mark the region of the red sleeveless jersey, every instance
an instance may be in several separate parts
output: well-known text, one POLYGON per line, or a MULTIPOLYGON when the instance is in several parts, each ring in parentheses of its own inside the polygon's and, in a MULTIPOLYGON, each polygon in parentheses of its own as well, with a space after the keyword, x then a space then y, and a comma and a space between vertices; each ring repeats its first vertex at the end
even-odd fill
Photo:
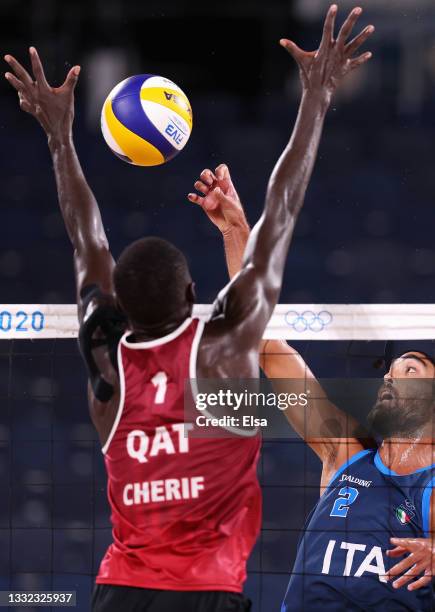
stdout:
POLYGON ((128 333, 123 336, 118 347, 118 361, 121 395, 119 408, 111 433, 103 449, 108 477, 108 496, 111 507, 113 541, 101 563, 96 582, 166 590, 216 590, 240 592, 246 577, 246 562, 259 533, 261 518, 261 495, 256 471, 260 448, 260 437, 197 438, 184 435, 192 425, 184 422, 184 387, 186 379, 196 378, 196 356, 204 324, 196 319, 187 319, 175 332, 157 340, 135 343, 128 341, 128 333))

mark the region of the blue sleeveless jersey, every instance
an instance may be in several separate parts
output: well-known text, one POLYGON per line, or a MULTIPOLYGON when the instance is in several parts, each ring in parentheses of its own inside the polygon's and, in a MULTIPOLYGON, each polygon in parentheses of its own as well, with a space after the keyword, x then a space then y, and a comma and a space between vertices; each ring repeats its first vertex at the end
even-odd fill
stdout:
POLYGON ((364 450, 353 456, 335 475, 310 515, 299 543, 297 556, 281 612, 327 612, 356 611, 399 612, 405 611, 420 612, 430 612, 435 609, 435 602, 432 586, 409 592, 406 587, 395 590, 385 576, 389 569, 404 557, 392 559, 386 556, 386 550, 394 548, 390 542, 390 537, 429 537, 429 521, 430 499, 435 482, 435 465, 421 469, 409 475, 398 475, 385 466, 376 450, 364 450))

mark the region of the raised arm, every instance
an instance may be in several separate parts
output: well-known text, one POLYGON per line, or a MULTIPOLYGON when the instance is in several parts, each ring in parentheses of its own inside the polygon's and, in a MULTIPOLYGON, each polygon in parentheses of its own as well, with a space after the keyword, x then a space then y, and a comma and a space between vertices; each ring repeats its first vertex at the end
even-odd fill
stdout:
POLYGON ((223 239, 226 262, 230 280, 241 271, 243 256, 250 233, 250 228, 241 201, 232 181, 227 164, 220 164, 215 170, 205 169, 201 172, 199 179, 193 184, 198 193, 189 193, 188 198, 191 202, 199 205, 207 215, 210 220, 221 232, 223 239))
POLYGON ((291 139, 272 172, 267 191, 264 213, 250 235, 245 252, 242 270, 221 293, 218 299, 218 309, 237 343, 239 351, 254 350, 258 345, 279 296, 287 253, 297 217, 302 206, 316 157, 326 113, 335 89, 346 74, 369 59, 372 54, 366 53, 352 60, 355 52, 371 33, 374 28, 368 27, 350 43, 345 43, 361 12, 359 8, 353 10, 342 27, 336 41, 333 37, 334 25, 337 8, 335 4, 328 10, 321 44, 317 52, 306 53, 289 40, 281 40, 282 44, 296 60, 300 68, 303 92, 298 115, 291 139))
MULTIPOLYGON (((309 401, 306 407, 297 406, 289 406, 284 413, 291 426, 301 438, 307 442, 327 467, 333 458, 339 465, 348 459, 343 453, 352 453, 360 451, 366 444, 373 445, 356 421, 329 401, 321 386, 300 354, 284 340, 264 340, 260 342, 260 365, 267 377, 271 379, 277 393, 288 391, 288 385, 298 385, 297 380, 310 388, 311 396, 318 399, 309 401), (286 384, 288 380, 296 382, 286 384)), ((206 168, 195 183, 195 188, 199 193, 191 193, 187 196, 191 202, 198 204, 222 233, 227 267, 231 279, 241 270, 244 253, 249 236, 249 228, 241 201, 233 184, 228 167, 222 163, 215 171, 206 168)))
POLYGON ((96 284, 104 293, 113 294, 112 273, 114 262, 110 252, 98 205, 82 171, 73 142, 72 127, 74 116, 74 91, 81 69, 77 65, 70 70, 62 86, 55 88, 48 84, 36 49, 30 47, 30 54, 33 76, 11 55, 6 55, 5 59, 12 71, 5 74, 6 79, 17 90, 21 109, 35 117, 46 133, 53 164, 60 208, 74 251, 74 262, 80 318, 83 314, 81 307, 81 293, 83 288, 96 284))

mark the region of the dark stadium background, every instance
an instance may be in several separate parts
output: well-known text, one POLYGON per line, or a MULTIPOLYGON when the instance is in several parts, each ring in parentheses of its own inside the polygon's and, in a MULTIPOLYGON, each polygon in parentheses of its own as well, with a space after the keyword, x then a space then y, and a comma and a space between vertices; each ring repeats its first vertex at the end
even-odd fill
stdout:
MULTIPOLYGON (((84 170, 101 206, 107 232, 116 256, 131 239, 154 233, 174 241, 188 255, 200 303, 210 302, 227 280, 220 235, 200 211, 185 198, 201 169, 227 162, 252 224, 260 215, 268 176, 293 127, 299 95, 297 71, 277 40, 285 35, 310 49, 317 46, 326 0, 201 2, 112 0, 63 2, 56 0, 2 0, 0 4, 1 53, 11 53, 26 62, 28 45, 38 46, 50 83, 60 83, 71 64, 84 66, 77 89, 75 139, 84 170), (111 155, 99 131, 99 112, 106 93, 121 79, 140 72, 167 75, 187 92, 194 110, 194 128, 187 150, 166 166, 148 169, 131 167, 111 155)), ((350 78, 330 111, 316 169, 290 252, 281 302, 311 303, 374 302, 433 302, 435 298, 435 152, 435 7, 430 0, 361 1, 365 11, 360 24, 375 23, 377 30, 369 47, 375 57, 364 70, 350 78)), ((73 341, 0 341, 0 385, 2 402, 0 432, 0 589, 76 588, 79 598, 78 611, 87 610, 92 579, 110 536, 101 453, 87 415, 83 370, 73 341)), ((4 80, 0 83, 1 203, 0 281, 3 303, 73 303, 74 297, 71 250, 58 210, 53 177, 44 135, 34 120, 19 111, 16 94, 4 80)), ((319 462, 301 443, 266 443, 260 468, 264 492, 264 530, 251 559, 246 591, 254 601, 254 612, 278 610, 287 583, 299 530, 318 493, 319 462)), ((343 375, 351 360, 346 343, 298 345, 309 352, 309 362, 320 375, 343 375)), ((367 356, 352 369, 360 375, 376 375, 367 356)), ((340 20, 354 3, 340 2, 340 20)))

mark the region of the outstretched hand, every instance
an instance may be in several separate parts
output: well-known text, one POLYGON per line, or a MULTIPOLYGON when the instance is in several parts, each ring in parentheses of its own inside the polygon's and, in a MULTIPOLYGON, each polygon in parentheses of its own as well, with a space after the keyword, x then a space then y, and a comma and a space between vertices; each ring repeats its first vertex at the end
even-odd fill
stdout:
POLYGON ((391 538, 391 542, 395 547, 394 549, 387 551, 387 555, 392 558, 399 558, 407 555, 405 558, 392 567, 389 571, 389 576, 393 581, 392 583, 394 588, 400 588, 407 584, 410 591, 419 589, 430 584, 435 574, 435 544, 431 538, 391 538))
POLYGON ((334 3, 329 9, 324 23, 323 36, 318 50, 310 52, 302 50, 293 41, 281 38, 280 43, 290 54, 298 64, 303 87, 305 91, 317 91, 325 93, 329 102, 332 95, 341 81, 348 73, 366 63, 373 55, 369 52, 355 56, 358 50, 374 31, 374 26, 370 25, 364 28, 356 37, 349 41, 347 41, 356 23, 362 12, 362 8, 357 7, 352 10, 342 26, 336 39, 334 39, 335 20, 338 8, 334 3))
POLYGON ((18 93, 20 108, 36 118, 50 138, 59 138, 69 135, 74 117, 74 91, 80 71, 79 65, 71 68, 63 84, 57 88, 50 86, 46 79, 41 61, 35 48, 31 47, 29 51, 32 68, 33 78, 25 68, 11 55, 6 55, 4 59, 8 64, 12 72, 6 72, 5 77, 18 93))
POLYGON ((225 233, 234 227, 244 227, 248 228, 248 224, 245 215, 240 199, 232 182, 228 167, 223 163, 216 168, 214 172, 209 169, 203 170, 199 178, 194 185, 195 189, 203 195, 199 195, 196 193, 188 193, 188 199, 192 202, 201 206, 209 218, 219 229, 223 233, 225 233))

